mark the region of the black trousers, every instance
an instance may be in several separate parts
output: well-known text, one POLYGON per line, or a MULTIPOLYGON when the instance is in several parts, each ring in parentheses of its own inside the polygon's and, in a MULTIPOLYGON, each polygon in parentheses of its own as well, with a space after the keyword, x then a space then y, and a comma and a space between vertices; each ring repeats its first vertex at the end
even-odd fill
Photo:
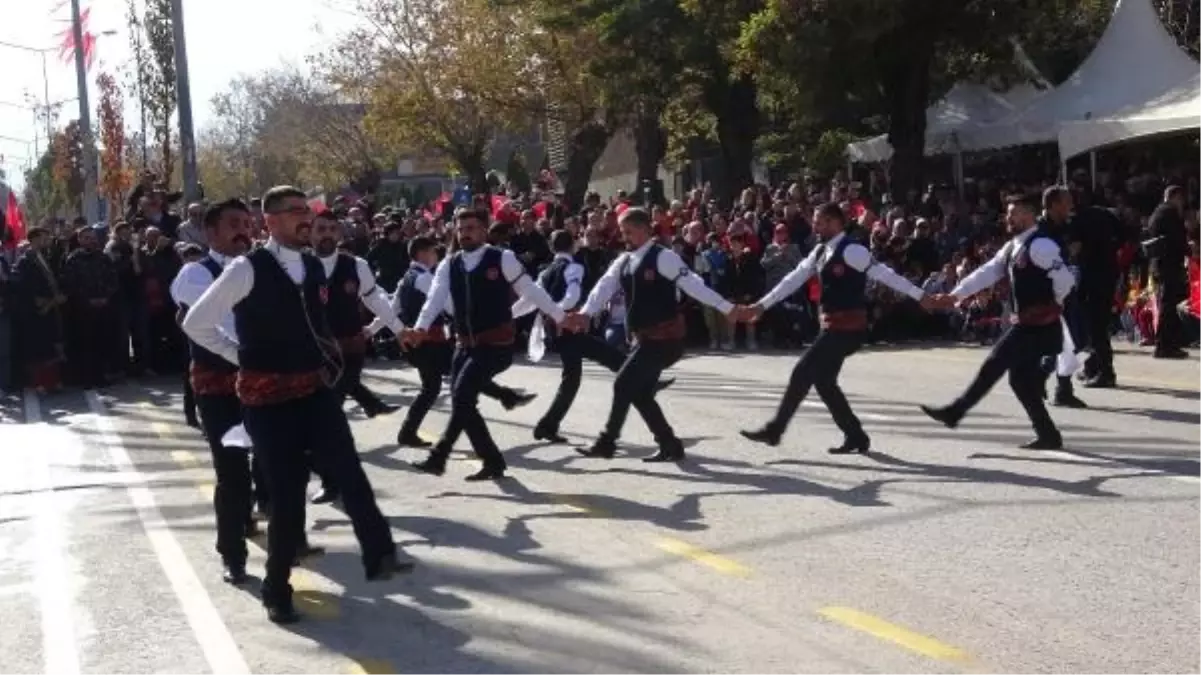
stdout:
POLYGON ((1160 277, 1157 297, 1158 309, 1158 322, 1155 333, 1156 351, 1160 352, 1178 349, 1184 344, 1183 337, 1183 326, 1177 310, 1177 305, 1187 297, 1188 288, 1186 279, 1177 274, 1160 277))
POLYGON ((468 347, 458 344, 453 355, 451 369, 452 408, 447 426, 432 453, 436 461, 445 461, 461 433, 466 433, 474 451, 487 468, 504 469, 506 464, 478 408, 479 396, 485 394, 500 397, 506 389, 494 383, 493 379, 512 365, 512 346, 482 346, 468 347))
POLYGON ((950 409, 960 418, 975 407, 1007 371, 1010 386, 1025 410, 1038 437, 1043 438, 1059 438, 1059 433, 1048 413, 1043 399, 1044 387, 1044 373, 1041 367, 1042 358, 1057 355, 1062 349, 1062 326, 1058 321, 1044 326, 1017 325, 1009 327, 995 344, 976 376, 964 393, 951 404, 950 409))
POLYGON ((395 551, 390 529, 376 503, 372 488, 362 468, 348 422, 341 407, 343 398, 340 392, 323 387, 309 396, 277 404, 243 407, 244 424, 261 461, 271 499, 266 568, 261 597, 269 604, 289 601, 292 589, 288 582, 292 566, 303 539, 310 455, 342 490, 342 505, 350 519, 366 566, 395 551))
POLYGON ((226 565, 239 566, 246 564, 247 550, 245 540, 246 528, 252 516, 252 473, 249 449, 223 446, 221 440, 225 433, 243 421, 240 402, 236 395, 225 395, 201 395, 196 397, 196 405, 200 414, 200 420, 211 451, 216 477, 216 484, 213 497, 217 523, 217 551, 226 565))
POLYGON ((1087 342, 1093 352, 1088 369, 1090 374, 1109 377, 1114 375, 1113 352, 1110 336, 1110 331, 1113 315, 1114 291, 1116 284, 1116 274, 1111 278, 1105 277, 1097 279, 1082 279, 1083 300, 1082 307, 1083 316, 1082 321, 1087 334, 1087 342))
POLYGON ((183 377, 183 405, 185 420, 190 421, 197 419, 197 406, 195 394, 191 384, 190 372, 185 367, 183 377))
POLYGON ((562 367, 561 380, 552 403, 537 425, 538 429, 556 433, 559 427, 577 395, 581 383, 583 360, 587 359, 595 362, 614 372, 618 372, 626 360, 625 353, 601 339, 589 334, 562 333, 554 339, 554 346, 560 357, 562 367))
POLYGON ((647 340, 638 342, 626 356, 617 373, 614 383, 614 396, 602 436, 615 441, 619 438, 631 406, 637 410, 660 446, 676 440, 676 436, 655 399, 657 386, 663 371, 670 367, 682 357, 684 348, 681 340, 647 340))
POLYGON ((834 331, 822 330, 803 354, 795 366, 774 418, 768 423, 767 428, 774 434, 783 435, 811 387, 815 389, 838 427, 849 441, 857 441, 867 438, 860 421, 852 410, 838 383, 838 378, 846 358, 858 351, 862 346, 866 337, 866 331, 834 331))
POLYGON ((343 371, 338 386, 344 397, 348 396, 354 399, 364 411, 377 411, 384 407, 382 401, 362 383, 361 378, 365 363, 365 353, 343 351, 343 371))
POLYGON ((420 378, 421 390, 410 404, 400 430, 402 436, 417 434, 421 424, 441 392, 443 376, 450 372, 454 348, 447 342, 428 342, 411 349, 406 354, 409 361, 417 370, 420 378))

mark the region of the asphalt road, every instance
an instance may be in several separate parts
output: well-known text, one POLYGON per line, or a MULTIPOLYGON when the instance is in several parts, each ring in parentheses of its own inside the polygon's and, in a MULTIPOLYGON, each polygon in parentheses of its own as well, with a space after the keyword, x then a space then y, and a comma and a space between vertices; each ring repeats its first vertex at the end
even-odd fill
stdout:
MULTIPOLYGON (((1053 411, 1069 446, 1062 452, 1017 450, 1031 433, 1004 384, 955 432, 935 425, 916 409, 917 402, 947 402, 967 384, 983 350, 927 347, 859 353, 843 369, 843 385, 874 441, 870 456, 832 457, 823 450, 841 440, 820 403, 806 403, 780 448, 764 448, 741 440, 736 429, 759 425, 776 404, 796 355, 695 354, 674 368, 677 384, 659 397, 691 456, 680 466, 639 463, 653 444, 640 420, 632 414, 622 455, 610 461, 580 458, 570 448, 534 443, 530 432, 559 379, 555 363, 514 366, 500 381, 542 394, 532 405, 508 413, 489 400, 481 407, 511 464, 511 479, 485 484, 463 482, 476 463, 455 461, 442 479, 406 469, 420 454, 393 445, 399 415, 367 420, 348 406, 363 462, 405 554, 419 561, 415 573, 382 585, 364 583, 348 521, 332 506, 310 508, 311 539, 330 550, 293 576, 304 621, 286 629, 268 624, 254 593, 221 583, 210 502, 213 476, 201 437, 183 424, 177 382, 165 380, 9 402, 0 414, 0 672, 301 672, 1198 672, 1199 617, 1198 362, 1156 362, 1139 353, 1119 356, 1120 390, 1080 392, 1092 410, 1053 411)), ((563 431, 582 444, 598 431, 609 402, 611 375, 591 369, 563 431)), ((413 371, 382 363, 369 371, 366 382, 390 401, 406 403, 416 380, 413 371)), ((439 433, 447 415, 441 402, 424 425, 430 436, 439 433)), ((251 572, 261 574, 263 551, 252 547, 251 572)))

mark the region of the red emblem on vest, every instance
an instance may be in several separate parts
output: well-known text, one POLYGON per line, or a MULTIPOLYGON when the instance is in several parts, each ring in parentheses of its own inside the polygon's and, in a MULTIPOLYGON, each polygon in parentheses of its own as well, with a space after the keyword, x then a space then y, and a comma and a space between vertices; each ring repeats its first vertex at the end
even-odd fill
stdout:
POLYGON ((835 276, 840 277, 844 275, 845 269, 841 263, 837 263, 831 266, 831 273, 835 276))
POLYGON ((319 287, 318 291, 319 299, 322 304, 327 304, 328 300, 328 287, 324 285, 319 287))
POLYGON ((346 294, 351 295, 357 294, 359 287, 357 281, 353 280, 349 280, 344 283, 343 288, 346 294))
POLYGON ((497 280, 499 277, 499 271, 496 267, 492 267, 487 269, 485 275, 488 280, 493 281, 497 280))
POLYGON ((643 277, 645 281, 653 281, 656 277, 656 273, 654 269, 646 269, 643 273, 643 277))

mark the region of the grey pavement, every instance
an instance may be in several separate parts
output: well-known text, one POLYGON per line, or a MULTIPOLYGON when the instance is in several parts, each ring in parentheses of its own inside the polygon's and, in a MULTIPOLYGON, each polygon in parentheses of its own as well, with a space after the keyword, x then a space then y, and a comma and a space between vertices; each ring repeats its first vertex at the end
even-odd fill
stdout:
MULTIPOLYGON (((421 453, 394 446, 400 414, 369 420, 348 406, 362 460, 403 552, 419 562, 415 573, 384 584, 365 584, 348 520, 333 506, 310 507, 311 539, 330 550, 293 575, 302 622, 286 629, 268 624, 254 592, 223 585, 214 544, 210 464, 199 432, 184 426, 175 379, 118 385, 97 394, 70 393, 5 402, 0 416, 0 672, 302 672, 1196 672, 1200 669, 1198 361, 1161 362, 1133 349, 1118 355, 1120 390, 1080 391, 1090 410, 1053 410, 1068 445, 1062 452, 1018 450, 1032 433, 1004 382, 956 431, 933 424, 916 404, 947 402, 964 387, 986 352, 976 348, 904 345, 857 354, 844 367, 842 384, 874 442, 870 456, 830 456, 824 450, 842 440, 816 397, 806 403, 779 448, 756 447, 736 433, 766 421, 783 390, 797 354, 693 353, 670 372, 678 381, 659 398, 690 454, 680 465, 643 464, 654 443, 634 413, 616 459, 581 458, 568 447, 533 442, 531 431, 558 383, 557 363, 515 365, 499 381, 540 394, 532 404, 508 413, 489 400, 481 408, 510 463, 511 479, 482 485, 461 480, 476 467, 464 438, 446 475, 438 479, 407 468, 421 453)), ((563 432, 580 445, 596 434, 608 409, 612 375, 589 367, 563 432)), ((403 405, 414 392, 415 372, 383 361, 369 368, 365 382, 388 400, 403 405)), ((425 422, 424 432, 434 437, 447 419, 443 400, 425 422)), ((261 574, 263 550, 252 546, 251 573, 261 574)))

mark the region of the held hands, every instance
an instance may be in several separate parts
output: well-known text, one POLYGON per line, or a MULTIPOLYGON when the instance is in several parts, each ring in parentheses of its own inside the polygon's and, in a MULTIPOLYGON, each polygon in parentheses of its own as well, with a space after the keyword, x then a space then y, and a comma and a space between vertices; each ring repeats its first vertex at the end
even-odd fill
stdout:
POLYGON ((729 320, 734 323, 742 322, 745 323, 755 323, 760 319, 764 311, 763 306, 756 304, 749 305, 737 305, 731 310, 727 316, 729 320))
POLYGON ((578 312, 570 312, 565 315, 563 319, 559 324, 560 328, 566 332, 579 333, 587 331, 591 322, 588 316, 578 312))
POLYGON ((428 331, 414 328, 403 328, 397 338, 402 349, 410 349, 418 346, 429 337, 428 331))
POLYGON ((939 294, 927 295, 922 298, 920 302, 921 306, 927 311, 938 310, 948 310, 954 308, 960 301, 952 294, 939 294))

